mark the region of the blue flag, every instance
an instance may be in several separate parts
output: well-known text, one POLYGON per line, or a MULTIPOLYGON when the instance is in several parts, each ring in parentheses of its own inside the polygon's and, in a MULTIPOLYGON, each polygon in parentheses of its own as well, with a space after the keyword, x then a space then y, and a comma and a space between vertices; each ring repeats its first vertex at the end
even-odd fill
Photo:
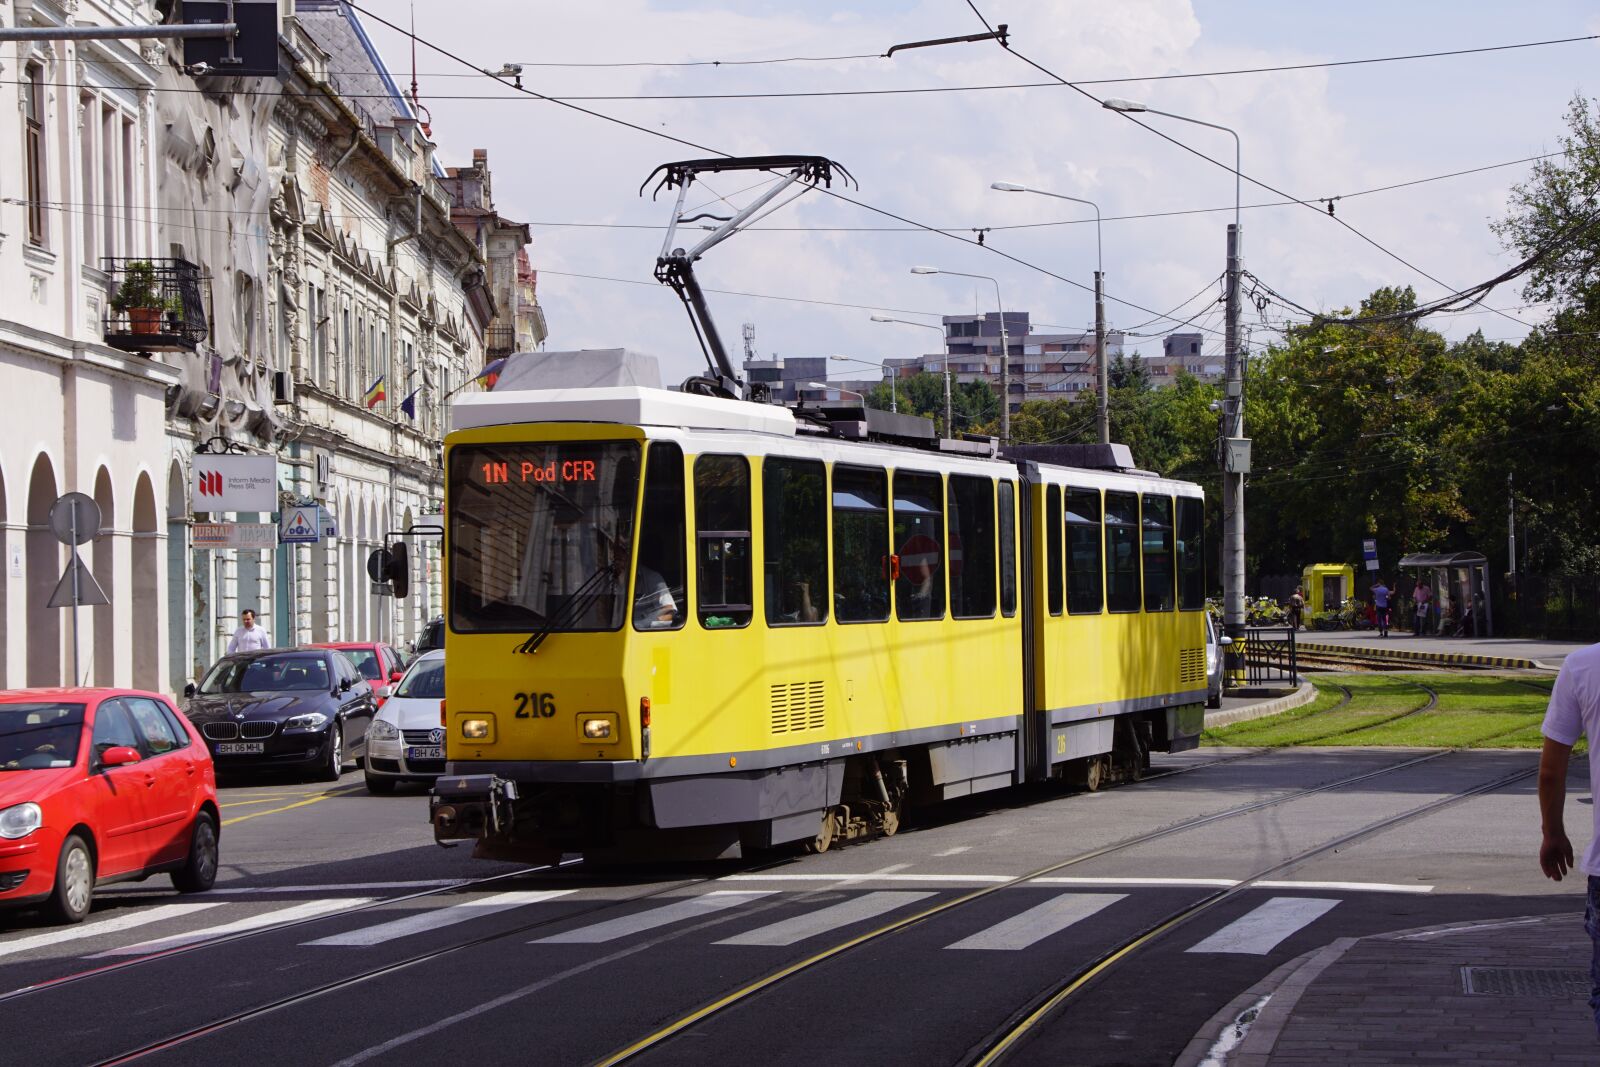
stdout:
POLYGON ((415 420, 416 414, 415 402, 417 396, 420 391, 420 386, 404 399, 399 406, 400 411, 413 420, 415 420))

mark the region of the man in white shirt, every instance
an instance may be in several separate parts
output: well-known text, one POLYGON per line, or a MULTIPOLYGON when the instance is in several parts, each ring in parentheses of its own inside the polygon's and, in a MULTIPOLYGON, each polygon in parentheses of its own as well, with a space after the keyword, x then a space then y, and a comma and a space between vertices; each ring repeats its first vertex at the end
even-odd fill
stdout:
MULTIPOLYGON (((1575 865, 1572 846, 1565 832, 1563 814, 1568 763, 1572 748, 1580 735, 1588 736, 1591 789, 1600 776, 1600 643, 1574 652, 1566 658, 1558 675, 1542 728, 1544 739, 1539 771, 1538 794, 1542 819, 1543 836, 1539 854, 1540 866, 1546 876, 1558 882, 1575 865)), ((1600 1030, 1600 804, 1593 809, 1595 833, 1578 868, 1587 876, 1586 930, 1594 944, 1590 973, 1592 990, 1590 1005, 1600 1030)))
POLYGON ((265 629, 255 624, 255 612, 246 608, 241 614, 242 625, 233 633, 227 648, 227 654, 268 649, 273 646, 265 629))

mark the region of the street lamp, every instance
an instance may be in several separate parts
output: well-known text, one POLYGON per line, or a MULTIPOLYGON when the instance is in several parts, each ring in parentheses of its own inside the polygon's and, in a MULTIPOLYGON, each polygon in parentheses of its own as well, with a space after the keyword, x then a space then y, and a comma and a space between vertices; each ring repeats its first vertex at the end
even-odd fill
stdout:
POLYGON ((1097 427, 1101 444, 1110 444, 1109 411, 1109 375, 1105 348, 1104 281, 1101 232, 1101 213, 1097 204, 1089 200, 1027 187, 1014 183, 997 181, 990 185, 996 191, 1030 193, 1069 201, 1089 206, 1095 210, 1097 242, 1097 263, 1094 288, 1096 318, 1097 390, 1097 427))
MULTIPOLYGON (((893 323, 935 330, 941 335, 942 367, 945 407, 945 439, 953 438, 950 371, 948 365, 948 351, 944 349, 944 327, 904 320, 877 314, 870 315, 871 321, 881 323, 893 323)), ((893 380, 891 376, 891 386, 893 389, 893 380)))
POLYGON ((878 363, 837 354, 829 356, 830 360, 854 362, 862 365, 875 367, 888 376, 891 389, 891 411, 897 413, 897 395, 894 375, 889 373, 889 369, 878 363))
POLYGON ((841 387, 837 385, 824 382, 809 381, 801 384, 802 388, 821 390, 825 392, 829 390, 855 395, 861 399, 864 408, 866 404, 866 398, 862 393, 841 387))
POLYGON ((995 286, 997 303, 999 311, 1002 347, 1001 360, 1001 408, 1000 443, 1002 447, 1009 443, 1010 412, 1009 383, 1009 344, 1002 297, 997 279, 990 276, 947 270, 926 266, 913 266, 910 273, 923 275, 944 274, 989 281, 995 286))
POLYGON ((1230 133, 1235 141, 1235 221, 1228 229, 1225 337, 1224 439, 1221 457, 1224 517, 1223 580, 1225 633, 1235 641, 1228 649, 1230 674, 1239 668, 1238 656, 1242 654, 1245 622, 1244 593, 1244 476, 1249 472, 1248 443, 1244 438, 1244 361, 1239 345, 1239 288, 1242 265, 1240 214, 1241 150, 1239 134, 1231 128, 1182 115, 1158 110, 1136 101, 1108 98, 1101 103, 1105 108, 1122 113, 1150 113, 1230 133))

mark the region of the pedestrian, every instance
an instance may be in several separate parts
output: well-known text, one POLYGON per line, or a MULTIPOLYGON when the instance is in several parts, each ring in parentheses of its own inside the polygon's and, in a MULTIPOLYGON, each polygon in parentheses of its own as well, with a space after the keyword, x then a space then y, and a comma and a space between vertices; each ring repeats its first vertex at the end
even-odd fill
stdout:
POLYGON ((1432 597, 1431 589, 1425 580, 1419 579, 1413 593, 1414 605, 1414 636, 1419 637, 1423 635, 1432 597))
MULTIPOLYGON (((1548 878, 1559 882, 1574 865, 1573 849, 1564 828, 1564 807, 1568 764, 1573 746, 1581 734, 1589 739, 1590 780, 1600 780, 1600 643, 1579 650, 1567 656, 1556 679, 1542 729, 1544 739, 1539 768, 1538 795, 1542 822, 1542 840, 1539 852, 1540 868, 1548 878)), ((1587 878, 1585 928, 1593 944, 1590 970, 1591 992, 1589 1004, 1600 1032, 1600 804, 1592 808, 1595 830, 1579 868, 1587 878)))
POLYGON ((271 639, 263 627, 256 625, 256 613, 251 609, 244 609, 241 613, 241 626, 236 629, 228 643, 227 654, 268 649, 272 647, 271 639))
POLYGON ((1291 628, 1297 631, 1301 628, 1305 601, 1303 587, 1297 587, 1289 599, 1289 621, 1291 628))
POLYGON ((1379 576, 1370 590, 1371 597, 1375 615, 1375 621, 1381 637, 1387 637, 1389 628, 1389 606, 1391 591, 1384 583, 1383 578, 1379 576))

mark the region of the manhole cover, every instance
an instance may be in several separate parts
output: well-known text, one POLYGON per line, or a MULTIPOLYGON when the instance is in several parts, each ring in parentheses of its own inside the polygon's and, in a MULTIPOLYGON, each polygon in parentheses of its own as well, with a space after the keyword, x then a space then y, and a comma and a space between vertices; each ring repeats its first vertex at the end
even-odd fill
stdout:
POLYGON ((1586 999, 1591 993, 1590 977, 1582 970, 1560 969, 1479 967, 1461 967, 1463 991, 1470 995, 1537 997, 1553 999, 1586 999))

